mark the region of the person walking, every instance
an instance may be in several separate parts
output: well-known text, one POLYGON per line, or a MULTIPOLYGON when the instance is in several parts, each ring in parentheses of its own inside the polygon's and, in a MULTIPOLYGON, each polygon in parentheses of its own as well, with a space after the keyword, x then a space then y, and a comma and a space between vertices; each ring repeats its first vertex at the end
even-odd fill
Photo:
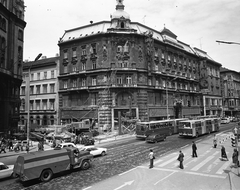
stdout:
POLYGON ((150 161, 149 169, 153 168, 154 161, 155 157, 152 149, 150 149, 149 157, 150 161))
POLYGON ((29 152, 29 141, 26 145, 26 150, 28 154, 29 152))
POLYGON ((180 163, 179 167, 180 169, 184 169, 183 164, 183 159, 184 161, 183 157, 184 159, 184 155, 180 149, 179 154, 179 155, 177 159, 180 163))
POLYGON ((6 153, 5 149, 6 147, 5 143, 1 142, 0 147, 1 148, 0 152, 1 154, 3 150, 4 153, 6 153))
POLYGON ((222 161, 226 159, 228 162, 228 158, 225 150, 225 148, 222 144, 221 153, 221 159, 222 161))
POLYGON ((192 141, 192 157, 197 157, 197 151, 196 153, 197 147, 194 141, 192 141))
POLYGON ((214 134, 213 143, 213 148, 216 148, 217 146, 217 138, 216 134, 214 134))
POLYGON ((235 167, 237 168, 238 166, 238 153, 237 149, 234 149, 234 151, 232 157, 232 161, 234 165, 232 166, 235 167))

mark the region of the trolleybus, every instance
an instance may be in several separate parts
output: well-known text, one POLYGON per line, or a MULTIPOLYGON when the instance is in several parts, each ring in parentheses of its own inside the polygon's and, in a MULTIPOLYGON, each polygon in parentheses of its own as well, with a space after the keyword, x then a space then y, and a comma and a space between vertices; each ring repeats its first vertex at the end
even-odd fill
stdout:
POLYGON ((220 126, 220 118, 205 118, 205 119, 187 120, 178 122, 180 123, 179 128, 179 136, 184 136, 197 137, 200 135, 209 134, 209 133, 218 131, 220 126))

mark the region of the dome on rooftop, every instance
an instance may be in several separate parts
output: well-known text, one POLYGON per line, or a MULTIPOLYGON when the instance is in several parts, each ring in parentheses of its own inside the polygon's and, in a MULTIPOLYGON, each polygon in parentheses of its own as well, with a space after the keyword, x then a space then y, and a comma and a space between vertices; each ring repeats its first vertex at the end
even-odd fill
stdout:
POLYGON ((111 19, 119 19, 123 17, 123 18, 131 20, 130 19, 130 15, 126 12, 124 10, 124 6, 122 2, 123 2, 123 0, 119 0, 117 1, 118 3, 116 6, 116 11, 111 15, 111 19))

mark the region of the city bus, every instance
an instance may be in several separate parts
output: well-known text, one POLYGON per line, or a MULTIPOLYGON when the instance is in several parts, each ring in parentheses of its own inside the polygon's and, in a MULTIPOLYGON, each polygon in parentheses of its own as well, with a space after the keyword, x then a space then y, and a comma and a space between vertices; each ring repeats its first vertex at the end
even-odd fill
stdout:
POLYGON ((220 118, 208 118, 204 119, 200 119, 192 120, 180 121, 179 124, 179 136, 184 136, 197 137, 200 135, 209 134, 209 133, 218 131, 220 126, 220 118))
POLYGON ((180 121, 189 120, 189 118, 180 118, 176 119, 170 119, 173 121, 172 124, 174 128, 174 129, 173 133, 176 134, 178 134, 179 130, 178 131, 179 126, 179 123, 180 121))
POLYGON ((140 138, 144 139, 151 134, 156 133, 154 134, 159 134, 167 136, 172 135, 174 132, 173 121, 171 120, 159 120, 161 121, 157 121, 141 122, 137 122, 136 127, 136 138, 140 138))

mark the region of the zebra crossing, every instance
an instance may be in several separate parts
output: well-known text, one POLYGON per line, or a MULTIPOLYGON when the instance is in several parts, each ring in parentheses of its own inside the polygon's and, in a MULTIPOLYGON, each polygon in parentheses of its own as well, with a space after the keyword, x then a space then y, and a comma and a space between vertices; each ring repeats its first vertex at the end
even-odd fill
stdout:
POLYGON ((228 139, 230 139, 231 135, 231 133, 224 133, 226 134, 221 134, 217 137, 219 137, 219 144, 218 148, 213 148, 211 145, 210 139, 208 144, 199 142, 198 144, 198 148, 197 153, 198 153, 198 157, 193 158, 191 154, 192 153, 191 146, 188 147, 183 149, 184 157, 183 166, 184 164, 184 169, 182 170, 179 169, 179 163, 177 159, 179 153, 177 152, 172 153, 166 156, 156 160, 154 164, 154 168, 160 170, 178 171, 179 172, 191 173, 197 175, 205 175, 211 177, 227 178, 227 170, 230 170, 230 166, 232 165, 231 156, 232 152, 232 148, 230 147, 228 139), (223 145, 227 147, 226 149, 226 153, 229 160, 224 162, 221 158, 221 146, 219 145, 223 145))

